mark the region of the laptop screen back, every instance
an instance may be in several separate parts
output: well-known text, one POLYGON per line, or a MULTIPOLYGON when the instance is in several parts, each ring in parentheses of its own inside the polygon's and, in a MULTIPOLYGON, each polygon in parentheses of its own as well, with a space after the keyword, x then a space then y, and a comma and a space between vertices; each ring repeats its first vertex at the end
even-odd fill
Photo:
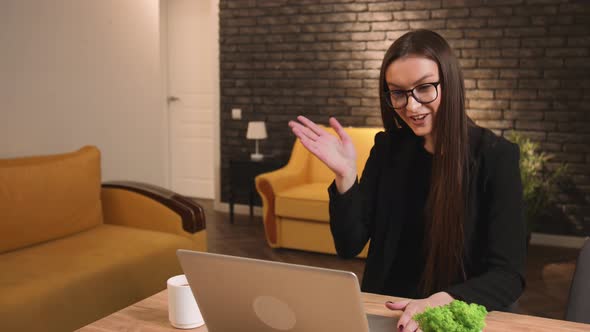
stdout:
POLYGON ((250 331, 291 331, 295 332, 324 331, 353 331, 364 332, 368 331, 368 322, 362 305, 358 279, 352 272, 348 272, 268 261, 183 250, 178 250, 177 254, 207 326, 209 332, 250 331))

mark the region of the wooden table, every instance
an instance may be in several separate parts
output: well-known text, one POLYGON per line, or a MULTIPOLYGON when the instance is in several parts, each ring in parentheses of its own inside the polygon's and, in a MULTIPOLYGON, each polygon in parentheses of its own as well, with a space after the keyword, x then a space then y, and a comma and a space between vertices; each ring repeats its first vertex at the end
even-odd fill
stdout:
MULTIPOLYGON (((168 321, 167 304, 167 291, 165 290, 78 330, 84 332, 132 331, 155 332, 172 331, 176 332, 183 331, 172 327, 168 321)), ((590 325, 524 315, 520 315, 494 311, 487 315, 485 332, 505 331, 534 332, 550 332, 559 331, 586 332, 590 331, 590 325)), ((383 306, 386 300, 395 301, 401 299, 377 294, 362 293, 366 313, 394 317, 399 317, 400 313, 388 310, 383 306)), ((186 331, 207 332, 206 326, 186 331)))

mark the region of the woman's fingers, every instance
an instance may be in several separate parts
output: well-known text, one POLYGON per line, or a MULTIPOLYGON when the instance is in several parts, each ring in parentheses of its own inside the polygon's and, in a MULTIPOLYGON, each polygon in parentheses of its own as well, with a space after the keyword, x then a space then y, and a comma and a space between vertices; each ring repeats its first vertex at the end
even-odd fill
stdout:
POLYGON ((411 319, 411 316, 407 309, 407 307, 410 302, 410 300, 405 300, 407 301, 403 301, 391 302, 389 301, 385 303, 385 305, 388 309, 393 310, 404 310, 404 313, 403 313, 398 321, 397 327, 399 331, 405 331, 404 329, 411 319))
POLYGON ((298 122, 299 121, 308 128, 312 131, 319 136, 322 136, 323 134, 327 134, 327 132, 312 121, 301 115, 297 117, 298 122))
POLYGON ((312 153, 317 156, 319 154, 319 150, 317 145, 316 142, 310 139, 306 136, 298 132, 300 131, 295 132, 295 130, 294 129, 294 132, 299 139, 303 146, 312 153))
POLYGON ((305 147, 308 147, 309 144, 314 143, 315 143, 317 136, 316 134, 316 137, 309 137, 309 135, 305 132, 307 128, 303 127, 301 124, 295 123, 292 120, 289 124, 293 133, 296 135, 305 147))
MULTIPOLYGON (((349 171, 356 167, 354 162, 356 158, 353 144, 344 144, 337 136, 330 133, 303 116, 298 116, 297 120, 289 121, 289 126, 305 148, 313 154, 338 176, 349 175, 349 171)), ((337 122, 336 126, 341 128, 337 122)))
POLYGON ((404 300, 406 301, 399 301, 395 302, 387 301, 385 304, 386 307, 391 310, 404 310, 410 301, 408 300, 404 300))
POLYGON ((289 126, 291 127, 294 134, 301 139, 303 135, 304 136, 315 142, 319 137, 319 136, 307 127, 304 126, 294 121, 289 121, 289 126))
POLYGON ((404 327, 402 331, 403 332, 416 332, 419 328, 419 326, 414 320, 410 320, 404 327))
POLYGON ((335 131, 338 135, 344 144, 352 140, 350 138, 349 136, 341 125, 336 118, 332 117, 329 120, 330 125, 335 131))
POLYGON ((411 320, 411 314, 406 311, 401 315, 401 316, 399 320, 398 321, 397 326, 399 331, 406 331, 405 329, 411 320))
POLYGON ((412 318, 415 313, 417 308, 415 303, 411 301, 402 301, 400 302, 395 302, 392 304, 399 304, 396 306, 404 306, 404 312, 398 321, 397 326, 399 331, 410 331, 414 332, 418 326, 414 327, 414 329, 405 329, 409 327, 411 328, 415 322, 413 324, 412 318))

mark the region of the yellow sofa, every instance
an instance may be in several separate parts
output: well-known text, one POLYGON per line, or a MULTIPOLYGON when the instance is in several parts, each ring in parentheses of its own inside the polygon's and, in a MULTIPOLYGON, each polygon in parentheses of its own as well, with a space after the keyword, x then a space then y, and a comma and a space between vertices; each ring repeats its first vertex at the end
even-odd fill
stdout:
POLYGON ((71 331, 147 297, 165 288, 167 277, 182 273, 175 254, 178 248, 206 251, 206 236, 204 212, 200 206, 190 200, 160 188, 129 182, 116 182, 101 184, 100 167, 100 153, 96 147, 85 147, 76 152, 57 155, 0 160, 0 331, 71 331))
MULTIPOLYGON (((334 178, 333 172, 303 146, 300 141, 296 139, 288 164, 279 170, 259 175, 255 180, 257 190, 262 199, 263 207, 263 218, 266 237, 268 244, 272 247, 282 247, 324 253, 335 254, 335 249, 329 225, 329 199, 327 190, 334 178)), ((357 151, 357 167, 359 179, 374 142, 374 137, 382 128, 344 128, 350 136, 357 151)), ((366 257, 368 247, 367 245, 358 257, 366 257)), ((332 129, 327 129, 331 134, 336 135, 332 129)))

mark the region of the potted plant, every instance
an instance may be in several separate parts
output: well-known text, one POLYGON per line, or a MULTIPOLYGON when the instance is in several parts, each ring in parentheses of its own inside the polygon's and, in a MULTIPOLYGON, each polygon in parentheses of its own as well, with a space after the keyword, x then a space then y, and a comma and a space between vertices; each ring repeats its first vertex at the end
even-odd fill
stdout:
POLYGON ((565 179, 565 173, 567 169, 567 164, 562 164, 553 169, 548 168, 547 162, 554 157, 539 150, 539 144, 520 134, 513 133, 507 138, 520 146, 520 171, 523 191, 525 210, 525 219, 527 226, 527 239, 530 240, 530 234, 536 229, 536 223, 541 216, 548 211, 551 206, 557 203, 557 199, 565 179))

